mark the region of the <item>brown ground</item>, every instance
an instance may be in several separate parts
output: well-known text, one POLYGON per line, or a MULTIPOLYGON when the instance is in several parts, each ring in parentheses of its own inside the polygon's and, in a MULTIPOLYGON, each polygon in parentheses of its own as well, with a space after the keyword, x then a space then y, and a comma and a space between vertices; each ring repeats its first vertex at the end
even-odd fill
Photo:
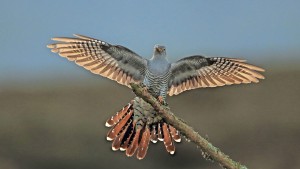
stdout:
MULTIPOLYGON (((90 79, 78 82, 61 80, 47 84, 33 84, 33 86, 15 87, 7 87, 0 90, 0 169, 58 169, 117 168, 143 168, 147 169, 170 168, 199 168, 206 169, 219 168, 218 163, 212 163, 203 159, 199 150, 195 145, 184 140, 182 144, 176 144, 176 153, 173 157, 166 152, 162 143, 155 145, 151 143, 146 158, 141 161, 134 158, 128 158, 123 153, 111 151, 111 143, 105 140, 107 129, 104 125, 105 120, 126 104, 133 96, 132 92, 125 87, 120 87, 115 83, 108 80, 92 80, 98 77, 93 75, 90 79)), ((277 169, 286 168, 293 169, 300 168, 300 90, 299 83, 300 71, 279 71, 271 73, 265 72, 267 79, 256 85, 244 85, 205 89, 190 91, 175 97, 169 98, 168 102, 174 113, 183 119, 202 135, 208 135, 210 141, 224 152, 252 169, 277 169)))

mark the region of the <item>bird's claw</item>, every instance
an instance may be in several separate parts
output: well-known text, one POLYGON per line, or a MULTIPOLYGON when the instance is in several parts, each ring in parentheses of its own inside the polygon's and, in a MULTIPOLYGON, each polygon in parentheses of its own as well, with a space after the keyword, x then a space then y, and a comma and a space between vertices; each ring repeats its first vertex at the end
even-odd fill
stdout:
POLYGON ((162 96, 158 96, 158 100, 162 105, 167 106, 168 106, 167 102, 164 100, 162 96))
POLYGON ((144 83, 140 83, 140 86, 143 88, 147 88, 147 87, 144 83))
POLYGON ((141 87, 142 85, 142 91, 143 95, 146 95, 144 94, 148 92, 148 88, 144 85, 142 83, 141 87))

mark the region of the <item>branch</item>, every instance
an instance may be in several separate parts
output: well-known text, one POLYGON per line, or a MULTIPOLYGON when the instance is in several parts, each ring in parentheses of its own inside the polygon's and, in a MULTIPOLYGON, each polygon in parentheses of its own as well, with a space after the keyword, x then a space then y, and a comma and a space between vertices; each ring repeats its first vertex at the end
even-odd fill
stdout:
POLYGON ((139 97, 140 97, 147 102, 152 105, 155 110, 160 113, 163 118, 170 124, 180 131, 187 139, 193 142, 198 146, 200 147, 203 152, 204 157, 211 159, 218 162, 223 168, 232 169, 247 169, 247 167, 229 158, 229 156, 224 154, 221 150, 214 146, 204 138, 194 131, 192 127, 189 126, 184 122, 173 114, 168 107, 162 105, 153 96, 140 85, 131 83, 131 87, 134 93, 139 97))

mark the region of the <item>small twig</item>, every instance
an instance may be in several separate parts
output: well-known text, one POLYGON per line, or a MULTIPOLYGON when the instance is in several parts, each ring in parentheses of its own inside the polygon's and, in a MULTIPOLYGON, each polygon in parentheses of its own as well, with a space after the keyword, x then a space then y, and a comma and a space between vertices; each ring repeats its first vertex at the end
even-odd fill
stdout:
POLYGON ((220 164, 223 168, 232 169, 247 169, 247 167, 237 162, 232 160, 229 156, 224 154, 221 150, 214 146, 207 140, 194 131, 192 127, 188 126, 188 125, 173 114, 167 106, 164 106, 159 103, 156 98, 153 97, 149 92, 145 91, 141 85, 130 83, 131 87, 134 93, 139 97, 140 97, 147 102, 152 105, 155 110, 160 113, 163 118, 170 124, 180 131, 187 139, 193 142, 198 146, 200 147, 203 152, 203 154, 211 159, 220 163, 220 164))

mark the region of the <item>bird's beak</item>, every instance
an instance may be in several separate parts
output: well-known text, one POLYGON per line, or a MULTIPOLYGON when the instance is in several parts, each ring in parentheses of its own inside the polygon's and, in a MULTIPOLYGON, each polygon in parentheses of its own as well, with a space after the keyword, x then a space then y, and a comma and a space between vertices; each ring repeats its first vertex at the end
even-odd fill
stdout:
POLYGON ((162 53, 163 52, 163 48, 159 47, 156 47, 155 49, 158 53, 162 53))

